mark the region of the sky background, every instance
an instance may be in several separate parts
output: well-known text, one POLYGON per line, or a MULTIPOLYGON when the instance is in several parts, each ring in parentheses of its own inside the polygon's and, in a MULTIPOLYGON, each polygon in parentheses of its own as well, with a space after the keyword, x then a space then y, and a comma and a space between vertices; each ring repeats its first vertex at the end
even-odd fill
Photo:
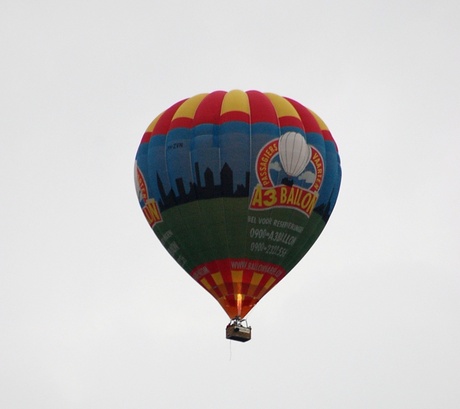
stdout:
POLYGON ((169 1, 50 1, 1 0, 0 8, 0 215, 0 407, 7 409, 43 408, 50 409, 232 408, 242 405, 254 408, 375 409, 457 409, 460 405, 460 219, 459 215, 460 3, 454 0, 310 1, 301 0, 169 1), (339 147, 344 178, 336 208, 325 230, 306 257, 248 316, 254 338, 246 344, 226 341, 224 333, 228 318, 216 301, 182 271, 154 236, 139 209, 133 181, 134 157, 143 132, 156 115, 177 101, 202 92, 236 89, 274 92, 295 99, 318 113, 327 123, 339 147))

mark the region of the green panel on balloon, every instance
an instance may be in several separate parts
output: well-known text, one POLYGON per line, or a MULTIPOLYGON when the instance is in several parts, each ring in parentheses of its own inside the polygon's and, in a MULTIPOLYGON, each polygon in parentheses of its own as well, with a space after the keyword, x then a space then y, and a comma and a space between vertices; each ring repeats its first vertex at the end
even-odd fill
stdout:
POLYGON ((136 156, 135 182, 140 205, 148 222, 171 256, 207 291, 217 300, 231 318, 242 317, 296 265, 317 239, 327 222, 337 199, 341 176, 340 161, 335 142, 323 121, 315 114, 295 101, 273 94, 250 91, 218 91, 208 94, 201 94, 177 103, 158 116, 146 130, 136 156))

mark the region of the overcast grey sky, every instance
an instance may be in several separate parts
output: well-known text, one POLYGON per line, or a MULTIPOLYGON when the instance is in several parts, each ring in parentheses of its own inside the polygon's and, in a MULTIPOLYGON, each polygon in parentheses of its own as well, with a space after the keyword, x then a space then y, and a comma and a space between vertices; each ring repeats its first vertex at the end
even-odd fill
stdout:
POLYGON ((40 1, 2 0, 0 7, 0 192, 0 407, 10 409, 234 408, 236 404, 254 408, 453 409, 460 407, 460 229, 459 208, 460 50, 460 5, 459 1, 410 0, 360 1, 183 1, 40 1), (273 92, 293 98, 320 114, 337 140, 342 160, 343 182, 337 206, 325 231, 305 258, 248 316, 254 339, 244 345, 225 340, 226 315, 215 300, 185 274, 167 254, 149 228, 138 205, 133 182, 134 157, 143 132, 153 118, 176 101, 205 91, 237 89, 273 92))

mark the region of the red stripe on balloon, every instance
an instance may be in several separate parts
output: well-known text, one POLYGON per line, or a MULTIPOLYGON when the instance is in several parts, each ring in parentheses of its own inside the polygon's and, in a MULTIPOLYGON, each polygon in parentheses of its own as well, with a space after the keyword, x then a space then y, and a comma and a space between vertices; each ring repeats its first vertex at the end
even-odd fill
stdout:
POLYGON ((289 98, 284 98, 287 100, 293 105, 300 117, 304 128, 306 133, 313 132, 317 133, 321 133, 320 127, 315 118, 308 109, 301 104, 296 101, 289 98))
POLYGON ((153 136, 158 135, 163 135, 167 133, 169 131, 172 119, 175 113, 185 100, 183 100, 173 105, 165 111, 159 119, 153 130, 153 136))
POLYGON ((224 113, 220 118, 220 124, 233 121, 238 121, 248 123, 250 122, 250 118, 249 114, 246 113, 241 111, 231 111, 224 113))
POLYGON ((279 117, 279 126, 282 127, 292 126, 293 127, 297 127, 301 129, 305 128, 304 127, 302 121, 298 118, 290 116, 279 117))
POLYGON ((266 122, 278 125, 278 118, 274 107, 269 98, 262 93, 258 91, 247 91, 250 107, 251 123, 266 122))
POLYGON ((146 143, 148 143, 150 140, 153 134, 153 132, 149 131, 150 132, 145 132, 143 135, 142 139, 141 140, 141 144, 146 143))
POLYGON ((202 100, 197 109, 195 114, 194 121, 194 125, 201 124, 219 124, 222 101, 226 93, 225 91, 216 91, 209 94, 202 100))
MULTIPOLYGON (((325 140, 334 142, 335 146, 336 145, 331 133, 329 130, 322 130, 322 133, 325 140)), ((336 147, 337 149, 337 146, 336 147)))
POLYGON ((192 118, 184 117, 180 117, 173 120, 170 125, 170 129, 181 128, 192 128, 194 125, 194 121, 192 118))
POLYGON ((141 143, 148 143, 153 136, 160 135, 165 135, 170 128, 171 121, 175 113, 185 100, 185 99, 176 103, 170 107, 165 111, 161 115, 152 131, 145 132, 141 141, 141 143))

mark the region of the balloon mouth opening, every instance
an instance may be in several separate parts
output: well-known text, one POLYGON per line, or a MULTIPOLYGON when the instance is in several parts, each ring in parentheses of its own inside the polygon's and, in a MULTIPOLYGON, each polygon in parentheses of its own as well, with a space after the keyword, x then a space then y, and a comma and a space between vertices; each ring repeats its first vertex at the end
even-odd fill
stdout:
POLYGON ((237 293, 239 294, 236 294, 236 298, 237 312, 237 316, 239 317, 241 316, 242 306, 243 295, 241 293, 237 293))

